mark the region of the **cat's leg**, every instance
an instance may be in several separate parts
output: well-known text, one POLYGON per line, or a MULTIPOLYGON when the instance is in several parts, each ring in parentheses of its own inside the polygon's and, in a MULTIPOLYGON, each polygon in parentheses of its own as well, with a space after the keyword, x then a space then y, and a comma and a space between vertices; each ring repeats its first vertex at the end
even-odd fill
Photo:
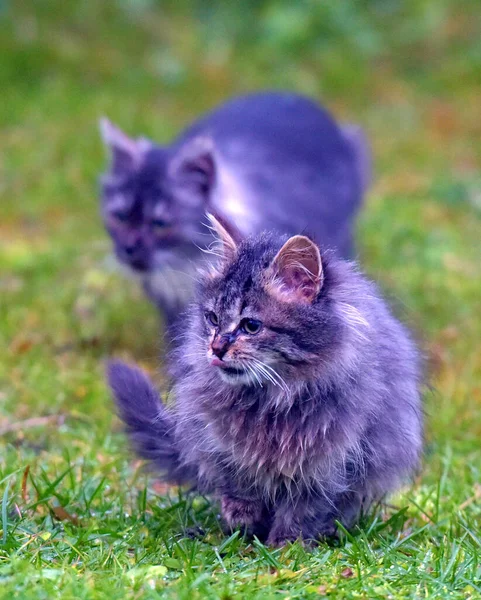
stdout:
POLYGON ((229 494, 224 494, 221 498, 221 510, 224 521, 230 530, 241 528, 250 535, 255 535, 261 539, 265 539, 270 528, 271 520, 270 510, 262 500, 255 498, 243 498, 229 494))
POLYGON ((221 505, 222 515, 228 526, 232 529, 239 527, 248 527, 261 520, 263 507, 262 502, 258 500, 247 499, 239 498, 228 495, 223 495, 221 499, 221 505))
POLYGON ((326 508, 317 515, 314 524, 312 522, 311 531, 315 532, 317 539, 336 538, 339 534, 339 528, 338 523, 342 524, 343 528, 349 530, 358 522, 363 506, 363 496, 362 492, 356 491, 351 491, 337 495, 332 501, 332 505, 326 508))
MULTIPOLYGON (((333 519, 340 522, 345 529, 349 530, 358 522, 364 508, 369 508, 369 503, 367 503, 365 490, 361 489, 362 490, 347 492, 341 495, 336 501, 336 505, 337 511, 333 514, 333 519)), ((336 534, 338 533, 336 525, 336 534)))
POLYGON ((304 523, 308 509, 307 502, 300 497, 295 500, 284 501, 279 505, 275 507, 273 522, 267 538, 267 544, 274 547, 278 547, 282 546, 288 542, 292 542, 304 537, 303 535, 305 527, 304 523))
POLYGON ((286 500, 276 508, 272 526, 268 536, 267 543, 276 547, 281 546, 290 541, 294 541, 300 538, 307 542, 314 542, 323 539, 336 537, 338 533, 337 521, 341 523, 347 529, 351 528, 358 520, 362 507, 362 495, 357 492, 348 492, 336 496, 329 500, 324 497, 318 497, 310 495, 300 496, 295 499, 286 500))

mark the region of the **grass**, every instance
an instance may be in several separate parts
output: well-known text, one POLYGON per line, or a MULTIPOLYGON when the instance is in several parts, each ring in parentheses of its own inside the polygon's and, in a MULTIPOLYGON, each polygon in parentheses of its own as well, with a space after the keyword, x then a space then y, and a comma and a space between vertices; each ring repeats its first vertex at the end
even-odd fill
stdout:
POLYGON ((149 1, 8 3, 0 3, 0 199, 1 205, 0 236, 0 598, 278 598, 481 598, 481 354, 478 347, 481 336, 481 163, 479 6, 474 2, 427 1, 325 4, 249 3, 250 11, 219 3, 187 2, 156 4, 149 1), (277 551, 220 531, 216 508, 202 498, 189 498, 156 482, 129 453, 103 381, 103 360, 112 354, 139 362, 162 383, 157 357, 161 350, 157 315, 140 294, 111 267, 109 244, 98 218, 97 177, 105 161, 95 122, 104 113, 130 131, 165 141, 191 118, 231 94, 262 87, 292 87, 320 98, 340 117, 363 123, 373 143, 377 176, 359 225, 360 259, 370 275, 379 281, 420 340, 426 354, 431 386, 426 393, 426 456, 421 476, 339 544, 308 551, 297 543, 277 551))

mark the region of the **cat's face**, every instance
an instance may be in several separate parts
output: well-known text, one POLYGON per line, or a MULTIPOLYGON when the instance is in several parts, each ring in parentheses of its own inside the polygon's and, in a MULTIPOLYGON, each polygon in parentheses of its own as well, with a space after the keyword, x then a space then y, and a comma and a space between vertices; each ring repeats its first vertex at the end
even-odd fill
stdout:
POLYGON ((212 369, 226 383, 264 386, 271 385, 287 390, 287 382, 292 375, 308 369, 318 361, 318 351, 332 341, 333 331, 327 323, 323 341, 314 339, 319 328, 319 313, 312 308, 322 287, 323 274, 319 250, 313 242, 304 236, 295 236, 287 240, 282 247, 278 237, 265 235, 254 241, 246 241, 238 244, 218 222, 216 227, 222 241, 220 270, 207 275, 201 291, 196 323, 195 340, 199 340, 198 360, 206 361, 206 368, 212 369))
POLYGON ((169 150, 153 144, 145 139, 131 139, 105 119, 102 123, 102 135, 111 152, 111 168, 102 178, 102 214, 105 226, 112 239, 116 256, 125 265, 143 275, 172 262, 179 257, 188 258, 197 252, 196 244, 205 243, 206 236, 202 224, 207 198, 207 178, 210 165, 205 157, 198 157, 201 153, 194 155, 200 166, 193 164, 192 156, 173 157, 169 150))

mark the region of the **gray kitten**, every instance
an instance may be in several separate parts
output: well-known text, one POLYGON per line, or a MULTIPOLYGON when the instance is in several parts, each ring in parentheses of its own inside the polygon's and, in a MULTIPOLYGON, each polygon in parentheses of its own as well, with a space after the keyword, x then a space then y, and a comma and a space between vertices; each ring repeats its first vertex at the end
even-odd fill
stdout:
POLYGON ((336 519, 348 528, 355 524, 361 513, 412 475, 418 464, 422 446, 422 416, 419 383, 418 353, 406 330, 392 315, 373 284, 364 278, 351 264, 321 250, 306 236, 289 237, 267 233, 237 241, 223 225, 213 220, 221 242, 216 250, 220 257, 218 265, 203 276, 185 328, 185 339, 172 358, 175 372, 174 407, 165 408, 143 372, 119 363, 110 364, 108 377, 119 411, 139 455, 153 461, 167 482, 190 485, 221 500, 222 514, 228 526, 245 528, 276 546, 301 537, 309 541, 336 534, 336 519))
POLYGON ((102 123, 103 138, 111 152, 111 168, 102 178, 102 215, 119 260, 139 277, 146 292, 165 314, 167 322, 173 322, 192 296, 196 269, 204 257, 202 250, 208 250, 212 237, 204 226, 206 211, 235 221, 242 234, 258 233, 267 227, 292 234, 306 229, 347 258, 353 251, 353 226, 369 177, 369 152, 361 129, 354 126, 339 126, 326 110, 304 97, 284 92, 263 92, 240 97, 230 101, 195 122, 168 146, 160 146, 142 138, 133 140, 105 119, 102 123))

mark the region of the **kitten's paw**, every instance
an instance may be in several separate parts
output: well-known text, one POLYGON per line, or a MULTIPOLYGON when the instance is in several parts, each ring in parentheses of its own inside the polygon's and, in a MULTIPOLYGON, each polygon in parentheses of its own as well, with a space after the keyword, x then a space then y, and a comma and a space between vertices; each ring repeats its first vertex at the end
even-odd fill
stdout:
POLYGON ((331 541, 339 538, 339 530, 334 522, 329 522, 322 526, 316 537, 322 541, 331 541))
POLYGON ((268 536, 267 541, 267 545, 275 548, 279 548, 290 542, 294 542, 298 540, 302 541, 302 534, 300 530, 294 529, 292 527, 274 526, 271 530, 268 536))
POLYGON ((221 501, 222 515, 228 526, 232 529, 239 527, 249 527, 260 521, 262 517, 262 506, 259 502, 235 498, 225 495, 223 495, 221 501))
POLYGON ((270 532, 267 539, 267 545, 274 547, 281 547, 290 542, 298 541, 307 548, 313 548, 321 542, 331 542, 338 539, 339 532, 334 522, 328 522, 323 525, 321 529, 312 531, 308 529, 301 530, 295 526, 278 525, 273 527, 270 532))

